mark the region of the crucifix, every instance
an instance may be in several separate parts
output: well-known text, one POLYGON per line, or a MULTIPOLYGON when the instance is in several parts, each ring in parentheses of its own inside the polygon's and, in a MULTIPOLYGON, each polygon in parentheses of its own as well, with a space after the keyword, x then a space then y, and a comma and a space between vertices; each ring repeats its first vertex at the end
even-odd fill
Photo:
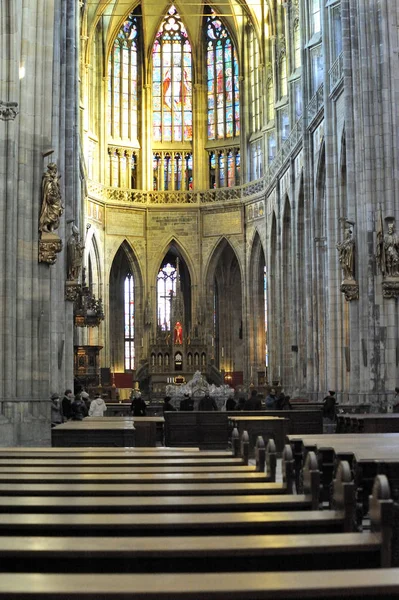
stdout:
MULTIPOLYGON (((173 298, 174 294, 173 290, 170 290, 169 294, 164 295, 159 297, 165 300, 169 300, 170 304, 169 315, 169 319, 171 322, 172 316, 172 312, 173 298)), ((168 326, 166 318, 167 316, 167 311, 165 310, 164 320, 163 327, 166 332, 168 330, 168 326)), ((160 321, 160 313, 159 315, 159 326, 162 327, 162 325, 160 321)), ((171 326, 170 324, 170 328, 171 330, 171 326)))

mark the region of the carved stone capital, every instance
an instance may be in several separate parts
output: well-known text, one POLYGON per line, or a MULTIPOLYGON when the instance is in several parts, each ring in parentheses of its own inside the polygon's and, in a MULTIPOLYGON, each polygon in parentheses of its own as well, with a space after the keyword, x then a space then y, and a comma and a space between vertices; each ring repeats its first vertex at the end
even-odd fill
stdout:
POLYGON ((79 295, 81 287, 80 284, 75 281, 66 281, 65 286, 65 300, 69 301, 74 302, 76 301, 79 295))
POLYGON ((14 120, 19 112, 17 108, 18 107, 18 103, 14 102, 9 102, 1 101, 0 99, 0 119, 4 121, 13 120, 14 120))
POLYGON ((358 283, 354 280, 344 280, 341 284, 341 292, 344 293, 346 302, 347 301, 358 300, 359 298, 359 287, 358 283))
POLYGON ((41 237, 39 241, 39 256, 38 258, 39 262, 43 262, 47 263, 51 265, 56 262, 56 254, 61 252, 63 246, 62 241, 57 234, 53 233, 42 232, 41 237))
POLYGON ((398 298, 399 296, 399 277, 388 277, 386 278, 385 278, 382 285, 383 291, 383 297, 386 298, 398 298))

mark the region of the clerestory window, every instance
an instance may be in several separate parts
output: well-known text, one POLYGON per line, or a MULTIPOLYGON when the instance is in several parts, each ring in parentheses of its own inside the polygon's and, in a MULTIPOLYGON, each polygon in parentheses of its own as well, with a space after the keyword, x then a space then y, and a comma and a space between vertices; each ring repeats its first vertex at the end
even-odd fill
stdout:
POLYGON ((192 54, 191 47, 186 30, 175 7, 171 6, 159 29, 153 48, 153 76, 152 81, 153 103, 153 141, 158 142, 179 142, 192 140, 192 54))

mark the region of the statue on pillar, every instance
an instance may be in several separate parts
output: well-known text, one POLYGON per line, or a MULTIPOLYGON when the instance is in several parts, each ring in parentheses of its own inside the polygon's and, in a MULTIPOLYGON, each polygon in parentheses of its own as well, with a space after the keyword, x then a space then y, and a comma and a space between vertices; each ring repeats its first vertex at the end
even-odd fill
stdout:
POLYGON ((376 257, 383 279, 382 288, 383 286, 383 296, 386 298, 395 298, 399 297, 399 237, 395 230, 395 219, 391 216, 386 217, 387 231, 384 235, 382 216, 382 211, 380 206, 377 228, 377 236, 376 257))
POLYGON ((354 265, 355 243, 353 236, 352 228, 349 226, 354 224, 348 220, 345 229, 344 240, 336 244, 339 254, 339 261, 341 265, 343 272, 344 280, 354 280, 354 265))
POLYGON ((345 219, 344 232, 344 240, 336 245, 339 255, 339 260, 343 273, 343 280, 341 284, 341 290, 344 294, 347 301, 357 300, 359 297, 359 288, 358 284, 355 280, 355 241, 353 237, 353 232, 354 222, 345 219))
POLYGON ((84 250, 85 246, 81 243, 78 229, 73 223, 72 228, 72 232, 67 245, 67 279, 70 281, 74 281, 78 280, 81 268, 82 268, 84 250))
POLYGON ((39 232, 52 233, 59 228, 60 222, 60 218, 64 210, 61 199, 61 192, 59 183, 60 177, 55 163, 49 163, 47 167, 47 172, 43 174, 42 183, 42 203, 41 212, 39 220, 39 232))
POLYGON ((39 218, 39 254, 38 258, 39 262, 44 262, 51 265, 56 262, 56 254, 62 251, 62 241, 59 236, 54 232, 59 228, 60 222, 60 218, 64 210, 62 203, 60 184, 59 183, 60 177, 55 163, 49 163, 47 166, 47 171, 43 174, 41 188, 41 210, 39 218))

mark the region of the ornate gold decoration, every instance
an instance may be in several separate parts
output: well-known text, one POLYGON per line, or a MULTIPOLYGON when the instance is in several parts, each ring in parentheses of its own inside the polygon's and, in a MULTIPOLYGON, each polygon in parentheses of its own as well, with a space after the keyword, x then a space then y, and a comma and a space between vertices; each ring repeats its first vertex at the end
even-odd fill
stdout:
POLYGON ((358 300, 359 298, 359 286, 357 282, 353 280, 351 281, 346 281, 346 280, 341 283, 341 292, 344 293, 346 302, 347 301, 358 300))
POLYGON ((50 265, 54 264, 56 261, 56 254, 62 251, 63 246, 62 241, 57 234, 43 232, 39 241, 39 256, 38 258, 39 262, 44 262, 50 265))

